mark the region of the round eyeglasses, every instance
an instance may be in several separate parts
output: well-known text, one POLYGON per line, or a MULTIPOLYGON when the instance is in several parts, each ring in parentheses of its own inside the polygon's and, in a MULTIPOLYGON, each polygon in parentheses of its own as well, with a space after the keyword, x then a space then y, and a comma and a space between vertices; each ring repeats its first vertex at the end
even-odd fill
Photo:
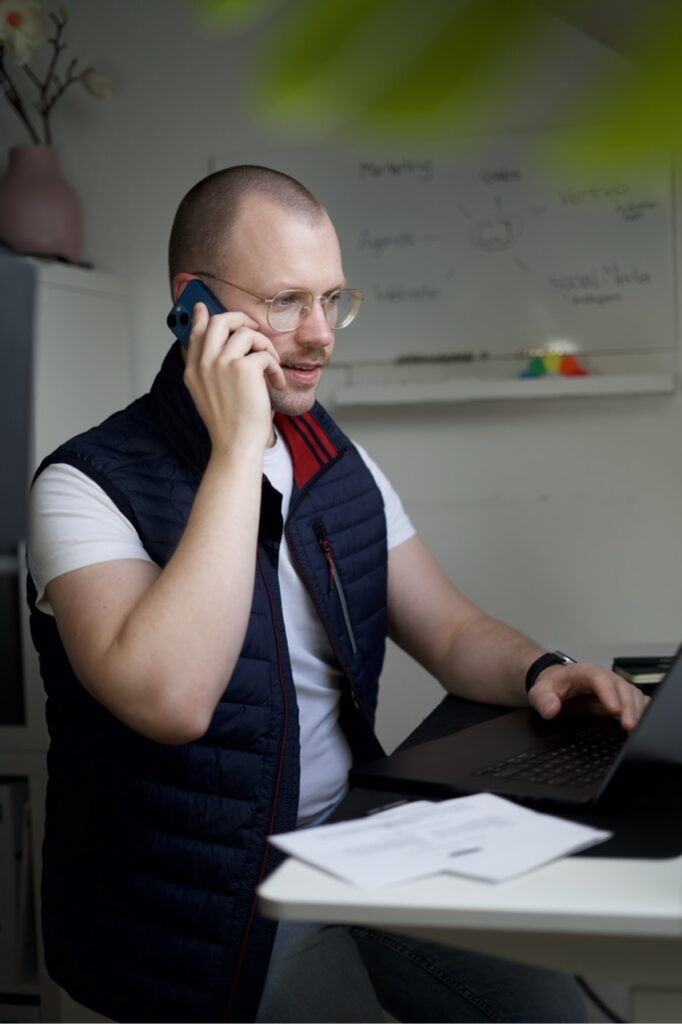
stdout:
POLYGON ((355 289, 337 289, 316 297, 310 291, 303 289, 289 289, 280 291, 270 298, 266 298, 208 272, 202 271, 193 271, 197 277, 207 277, 242 291, 266 304, 267 308, 266 318, 270 327, 277 333, 286 333, 297 329, 313 310, 315 299, 320 300, 327 322, 332 329, 339 330, 348 326, 356 317, 363 300, 363 293, 355 289))

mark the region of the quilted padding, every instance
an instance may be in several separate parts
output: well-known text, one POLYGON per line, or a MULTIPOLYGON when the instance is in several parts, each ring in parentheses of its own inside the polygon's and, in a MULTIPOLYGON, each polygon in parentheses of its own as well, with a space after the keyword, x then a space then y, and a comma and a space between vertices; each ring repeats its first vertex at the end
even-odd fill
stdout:
MULTIPOLYGON (((298 714, 279 596, 276 562, 282 527, 278 494, 264 479, 257 568, 250 622, 241 657, 203 738, 178 747, 159 744, 131 731, 86 693, 70 668, 53 619, 35 609, 33 581, 28 580, 31 626, 46 689, 50 748, 43 882, 43 926, 47 967, 55 980, 91 1009, 119 1020, 250 1020, 255 1016, 276 927, 256 912, 255 887, 279 859, 267 843, 268 833, 295 828, 299 780, 298 714)), ((376 745, 372 725, 386 637, 386 526, 380 492, 356 450, 320 405, 301 424, 305 442, 316 454, 305 458, 305 473, 298 473, 286 527, 291 550, 348 680, 347 694, 342 700, 342 722, 359 757, 376 745)), ((99 483, 134 525, 152 559, 165 566, 181 537, 210 451, 208 436, 183 383, 179 350, 172 348, 149 394, 95 428, 62 445, 41 465, 68 461, 99 483)))

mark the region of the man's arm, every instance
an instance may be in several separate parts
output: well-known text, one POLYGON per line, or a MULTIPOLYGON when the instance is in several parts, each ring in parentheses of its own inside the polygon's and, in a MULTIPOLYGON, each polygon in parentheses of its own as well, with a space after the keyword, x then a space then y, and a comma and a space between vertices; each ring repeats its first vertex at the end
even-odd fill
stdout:
POLYGON ((247 626, 252 597, 261 494, 263 453, 271 432, 271 407, 264 376, 280 387, 282 379, 278 358, 269 340, 254 331, 255 322, 235 313, 209 319, 204 306, 198 307, 184 377, 211 437, 212 453, 180 543, 164 570, 145 561, 129 560, 102 563, 65 573, 50 582, 46 590, 67 653, 78 678, 87 690, 132 729, 162 742, 183 743, 203 734, 237 661, 247 626))
POLYGON ((529 667, 545 650, 519 632, 486 614, 455 587, 418 536, 414 537, 389 551, 389 629, 391 638, 438 679, 448 692, 471 700, 517 706, 531 705, 547 719, 558 714, 565 702, 574 698, 593 699, 607 713, 619 716, 624 729, 632 729, 647 702, 640 691, 606 668, 583 662, 566 666, 551 666, 542 672, 527 696, 525 689, 525 678, 529 667))

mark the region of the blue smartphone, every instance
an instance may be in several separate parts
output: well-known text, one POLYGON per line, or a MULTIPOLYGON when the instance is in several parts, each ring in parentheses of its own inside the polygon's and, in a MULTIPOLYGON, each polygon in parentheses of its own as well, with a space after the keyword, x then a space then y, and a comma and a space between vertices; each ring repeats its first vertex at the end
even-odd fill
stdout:
POLYGON ((202 281, 193 278, 186 286, 178 300, 167 315, 166 321, 168 326, 177 339, 186 347, 189 343, 194 305, 198 302, 203 302, 207 307, 209 315, 226 312, 225 308, 202 281))

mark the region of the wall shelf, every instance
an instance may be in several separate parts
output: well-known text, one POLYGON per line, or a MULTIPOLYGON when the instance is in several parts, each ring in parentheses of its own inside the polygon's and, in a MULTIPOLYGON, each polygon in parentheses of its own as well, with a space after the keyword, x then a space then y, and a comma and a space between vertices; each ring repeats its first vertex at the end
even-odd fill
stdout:
POLYGON ((373 383, 341 386, 333 391, 334 405, 342 407, 467 402, 485 400, 525 400, 556 397, 587 397, 620 395, 626 396, 675 393, 675 373, 669 372, 600 375, 577 377, 548 376, 534 379, 507 379, 460 377, 444 381, 417 381, 385 384, 373 383))

